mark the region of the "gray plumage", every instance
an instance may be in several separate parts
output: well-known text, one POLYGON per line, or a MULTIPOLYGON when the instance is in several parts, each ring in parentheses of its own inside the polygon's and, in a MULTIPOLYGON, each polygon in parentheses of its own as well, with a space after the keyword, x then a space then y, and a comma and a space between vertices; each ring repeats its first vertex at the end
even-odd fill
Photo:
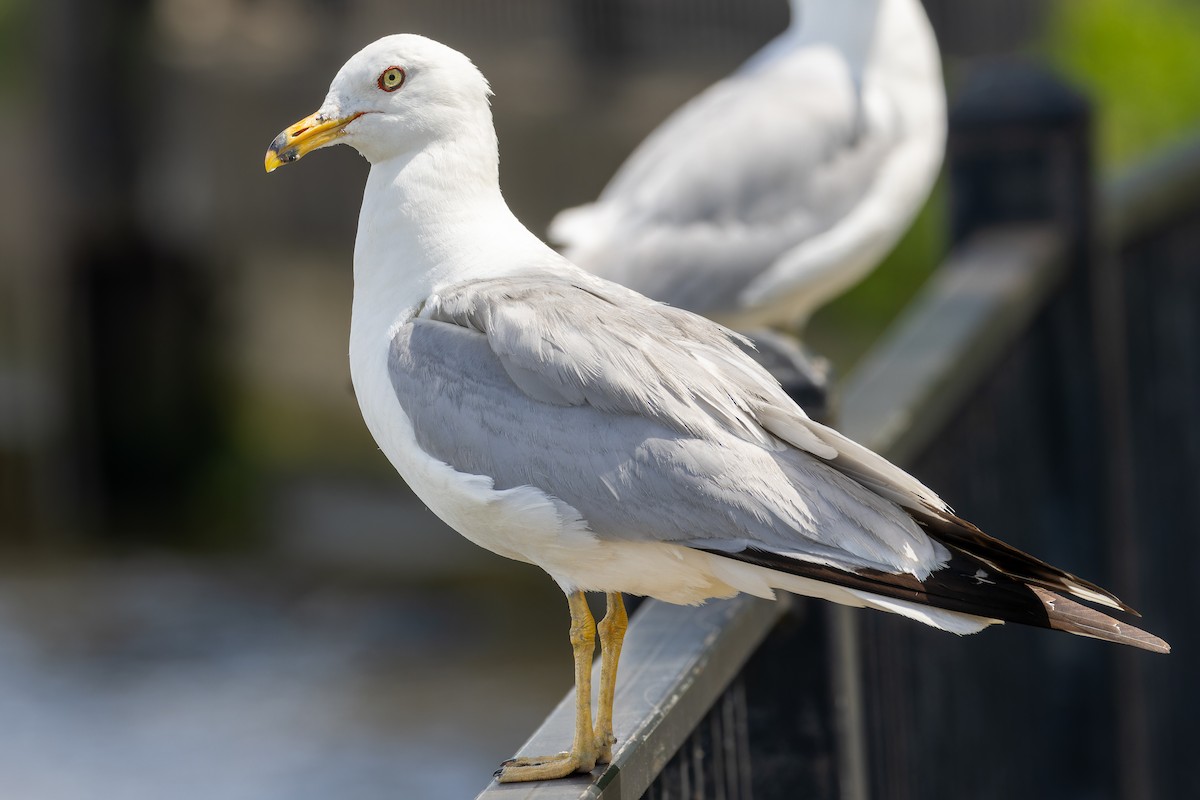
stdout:
POLYGON ((350 341, 351 373, 364 418, 383 451, 421 499, 464 536, 500 554, 538 564, 572 595, 584 590, 629 591, 687 604, 744 591, 771 597, 774 588, 898 613, 945 630, 966 634, 1005 620, 1056 628, 1165 652, 1164 641, 1053 594, 1058 591, 1115 608, 1125 608, 1112 594, 988 536, 952 513, 931 490, 881 457, 812 421, 744 351, 745 342, 723 327, 589 275, 552 252, 515 219, 499 192, 495 137, 483 77, 463 55, 422 37, 398 34, 367 46, 340 70, 319 112, 291 127, 266 156, 268 170, 336 140, 353 145, 372 162, 355 248, 355 289, 350 341), (408 76, 400 92, 381 91, 377 78, 400 63, 408 76))
POLYGON ((1109 592, 994 539, 958 517, 930 490, 893 464, 807 417, 742 349, 744 338, 712 321, 659 303, 552 258, 550 263, 515 274, 454 284, 436 292, 392 335, 387 370, 398 402, 409 413, 420 449, 464 474, 486 476, 497 491, 532 486, 575 510, 592 533, 604 540, 680 544, 869 593, 974 615, 1061 628, 1161 651, 1167 646, 1150 634, 1047 592, 1046 588, 1131 611, 1109 592), (987 587, 971 576, 989 574, 987 587))
POLYGON ((392 340, 388 372, 401 405, 410 411, 420 447, 461 472, 490 476, 498 489, 535 486, 577 509, 597 536, 616 539, 653 539, 728 551, 754 547, 848 569, 871 568, 923 575, 948 556, 904 511, 815 456, 814 450, 837 461, 836 435, 808 419, 737 345, 733 333, 700 317, 655 303, 620 287, 580 275, 573 281, 558 271, 472 282, 443 290, 392 340))

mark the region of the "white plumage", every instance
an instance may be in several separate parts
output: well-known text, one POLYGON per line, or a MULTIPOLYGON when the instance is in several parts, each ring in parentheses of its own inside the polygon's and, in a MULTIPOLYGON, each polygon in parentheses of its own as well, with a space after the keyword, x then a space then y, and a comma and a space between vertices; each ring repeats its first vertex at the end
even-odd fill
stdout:
POLYGON ((398 34, 369 45, 341 68, 320 110, 279 135, 266 156, 268 171, 329 143, 350 143, 371 161, 355 248, 350 363, 362 414, 378 444, 416 494, 447 523, 483 548, 545 568, 569 596, 579 704, 575 743, 567 754, 508 764, 503 781, 560 776, 610 758, 612 687, 625 623, 620 591, 691 604, 744 591, 767 597, 780 588, 855 606, 871 606, 961 634, 1009 618, 1162 649, 1164 643, 1059 596, 1047 607, 1026 582, 1120 607, 1119 601, 1100 589, 993 540, 953 515, 931 490, 887 461, 810 419, 740 347, 737 335, 696 314, 668 307, 575 267, 531 234, 511 213, 499 192, 497 147, 485 80, 464 55, 422 37, 398 34), (610 613, 602 624, 601 714, 593 731, 588 704, 593 632, 582 590, 608 592, 610 613))
POLYGON ((792 0, 791 27, 736 71, 685 104, 649 136, 624 163, 594 203, 563 211, 551 223, 550 236, 578 266, 662 301, 738 325, 800 324, 818 307, 859 281, 885 256, 908 227, 935 183, 943 156, 946 124, 945 97, 937 45, 919 0, 792 0))

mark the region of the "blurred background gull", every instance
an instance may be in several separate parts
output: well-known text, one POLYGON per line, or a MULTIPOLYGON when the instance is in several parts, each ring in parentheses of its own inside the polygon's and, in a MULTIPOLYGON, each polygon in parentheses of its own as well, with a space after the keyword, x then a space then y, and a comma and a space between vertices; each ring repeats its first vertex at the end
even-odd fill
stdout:
POLYGON ((804 353, 794 338, 816 309, 862 279, 893 247, 927 199, 942 165, 946 132, 946 102, 938 46, 919 0, 791 0, 790 26, 731 74, 683 105, 647 137, 621 166, 595 202, 560 211, 551 221, 549 235, 575 264, 669 304, 710 316, 752 337, 754 355, 814 417, 824 418, 829 364, 804 353))
POLYGON ((859 281, 886 255, 923 205, 941 167, 946 133, 945 91, 937 45, 919 0, 792 0, 790 27, 729 76, 686 103, 641 143, 593 203, 562 211, 550 222, 550 237, 566 246, 563 253, 578 265, 655 298, 739 326, 769 324, 797 328, 822 304, 859 281))
MULTIPOLYGON (((504 193, 532 230, 544 230, 556 210, 594 198, 636 145, 682 103, 731 71, 788 26, 786 0, 136 0, 0 0, 0 340, 0 789, 2 796, 37 798, 351 798, 472 796, 570 685, 560 592, 540 572, 479 550, 442 526, 413 499, 369 438, 350 390, 347 358, 351 246, 366 163, 339 147, 301 172, 262 176, 261 153, 280 126, 302 114, 346 56, 386 32, 422 32, 469 54, 493 83, 504 193)), ((930 0, 925 5, 940 44, 949 92, 979 63, 1014 54, 1054 65, 1096 100, 1102 167, 1114 169, 1200 128, 1200 9, 1185 0, 930 0)), ((865 282, 814 315, 806 336, 844 375, 918 289, 946 252, 945 199, 939 186, 891 255, 865 282)))

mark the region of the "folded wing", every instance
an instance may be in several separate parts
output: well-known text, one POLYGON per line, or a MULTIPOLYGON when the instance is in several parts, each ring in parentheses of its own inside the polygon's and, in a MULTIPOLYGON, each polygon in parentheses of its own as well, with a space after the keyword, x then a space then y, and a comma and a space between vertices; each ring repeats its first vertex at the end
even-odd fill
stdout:
POLYGON ((447 287, 427 303, 419 317, 398 330, 391 346, 390 375, 398 398, 413 419, 421 448, 462 472, 489 476, 498 488, 534 486, 577 509, 595 535, 616 540, 668 542, 706 551, 782 575, 828 583, 907 606, 924 605, 971 617, 1042 625, 1154 649, 1159 640, 1064 598, 1057 593, 1128 610, 1113 594, 996 540, 958 517, 927 487, 878 455, 811 420, 739 346, 736 335, 708 320, 659 304, 595 277, 558 269, 447 287))

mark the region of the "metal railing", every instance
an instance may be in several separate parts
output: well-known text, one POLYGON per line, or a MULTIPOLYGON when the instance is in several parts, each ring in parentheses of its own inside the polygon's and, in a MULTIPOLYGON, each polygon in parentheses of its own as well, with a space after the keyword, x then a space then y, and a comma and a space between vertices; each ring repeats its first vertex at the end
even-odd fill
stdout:
MULTIPOLYGON (((649 601, 633 616, 616 702, 619 743, 614 762, 590 775, 552 783, 487 787, 479 800, 598 798, 856 798, 1063 796, 1115 797, 1200 796, 1200 778, 1188 768, 1192 721, 1200 710, 1194 607, 1165 575, 1187 584, 1200 566, 1200 548, 1185 522, 1200 514, 1200 142, 1178 148, 1092 191, 1086 103, 1069 114, 1015 116, 1020 136, 987 118, 959 117, 949 170, 976 195, 956 204, 957 245, 948 260, 842 388, 835 406, 843 432, 911 469, 988 530, 1067 568, 1112 586, 1147 614, 1146 626, 1173 642, 1177 652, 1158 660, 1108 645, 1011 626, 962 640, 901 620, 798 599, 776 604, 743 597, 691 610, 649 601), (1000 197, 987 197, 987 170, 1003 170, 1008 184, 1000 197), (1025 164, 1026 187, 1012 192, 1014 163, 1025 164)), ((573 699, 569 695, 519 752, 551 751, 570 738, 573 699)))

